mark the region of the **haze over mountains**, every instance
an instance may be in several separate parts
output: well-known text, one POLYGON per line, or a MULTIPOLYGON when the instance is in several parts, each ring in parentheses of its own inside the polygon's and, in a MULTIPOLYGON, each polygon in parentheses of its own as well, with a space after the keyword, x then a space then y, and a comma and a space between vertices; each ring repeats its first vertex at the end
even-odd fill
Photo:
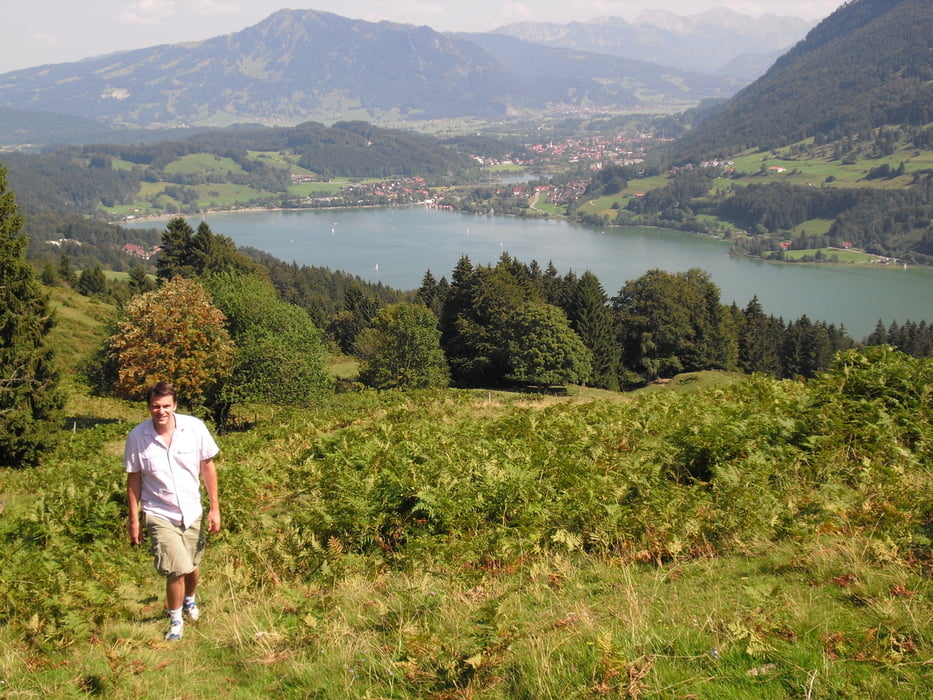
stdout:
POLYGON ((777 57, 804 37, 813 24, 798 18, 768 14, 755 18, 722 8, 684 17, 662 10, 645 10, 633 23, 619 17, 606 17, 586 22, 563 24, 540 22, 515 23, 498 28, 493 32, 548 46, 588 51, 642 60, 696 72, 732 76, 753 80, 763 73, 777 57))
POLYGON ((492 34, 443 34, 425 26, 367 22, 311 10, 282 10, 246 30, 200 42, 162 45, 66 63, 16 71, 0 76, 0 108, 67 114, 95 122, 140 127, 189 125, 220 126, 241 122, 292 124, 303 121, 431 119, 464 117, 497 118, 522 110, 567 109, 651 109, 660 104, 690 106, 708 98, 729 97, 748 80, 705 72, 710 64, 739 60, 751 45, 770 49, 803 35, 807 25, 801 20, 769 16, 756 20, 724 11, 682 18, 658 12, 635 26, 641 37, 636 43, 616 20, 568 26, 564 41, 530 41, 514 36, 522 28, 512 25, 492 34), (589 39, 584 41, 582 27, 589 27, 589 39), (639 50, 622 50, 628 44, 639 50))
POLYGON ((726 157, 748 148, 771 149, 793 144, 810 138, 833 141, 885 127, 923 128, 933 120, 933 3, 929 0, 860 0, 843 6, 813 29, 806 38, 776 62, 768 72, 714 112, 707 121, 686 134, 673 146, 674 159, 683 162, 696 162, 707 158, 726 157))

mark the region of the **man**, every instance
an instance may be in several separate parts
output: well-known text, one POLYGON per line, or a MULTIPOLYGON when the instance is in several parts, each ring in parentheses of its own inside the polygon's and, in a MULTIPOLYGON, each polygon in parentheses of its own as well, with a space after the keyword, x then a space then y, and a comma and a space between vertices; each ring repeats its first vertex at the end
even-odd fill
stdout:
POLYGON ((217 533, 221 525, 216 470, 213 459, 220 450, 203 422, 194 417, 176 413, 177 395, 171 384, 159 381, 147 392, 147 403, 151 418, 135 427, 127 437, 124 454, 124 466, 127 473, 127 494, 129 513, 129 536, 132 544, 139 545, 142 540, 138 511, 141 505, 156 569, 166 578, 166 600, 171 626, 165 638, 172 641, 181 640, 184 631, 183 612, 194 622, 200 615, 196 600, 200 564, 205 542, 205 532, 217 533), (202 479, 209 499, 209 510, 204 524, 200 485, 202 479))

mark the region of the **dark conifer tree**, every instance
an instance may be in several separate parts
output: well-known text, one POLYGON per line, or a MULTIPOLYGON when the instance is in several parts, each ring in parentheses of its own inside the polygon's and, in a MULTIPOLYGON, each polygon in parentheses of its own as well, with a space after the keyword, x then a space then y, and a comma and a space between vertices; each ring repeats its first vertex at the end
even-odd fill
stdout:
POLYGON ((202 275, 227 273, 257 275, 267 279, 268 269, 239 252, 234 242, 229 237, 213 233, 207 223, 202 221, 196 231, 180 216, 169 221, 162 235, 161 249, 156 262, 157 276, 160 280, 169 280, 175 277, 190 279, 202 275))
POLYGON ((157 276, 161 281, 170 280, 176 277, 193 278, 196 273, 196 263, 193 253, 192 239, 194 235, 194 231, 188 223, 181 217, 176 217, 169 221, 162 235, 161 247, 156 262, 157 276))
POLYGON ((78 278, 77 274, 72 266, 70 257, 63 252, 60 256, 57 271, 64 285, 74 288, 77 284, 78 278))
POLYGON ((427 270, 423 276, 421 285, 416 293, 416 300, 422 303, 439 317, 442 309, 443 299, 440 295, 441 291, 437 282, 430 270, 427 270))
POLYGON ((594 386, 616 391, 620 388, 618 372, 620 350, 613 314, 607 305, 608 299, 603 287, 596 276, 587 270, 573 287, 566 310, 572 328, 580 337, 592 354, 592 372, 589 383, 594 386))
POLYGON ((547 303, 559 306, 563 306, 566 300, 564 298, 564 285, 559 276, 559 272, 553 262, 550 260, 539 282, 544 299, 547 303))
POLYGON ((814 323, 805 315, 787 326, 782 349, 782 363, 784 377, 811 377, 828 366, 834 351, 830 330, 825 323, 814 323))
POLYGON ((60 377, 47 336, 55 323, 48 300, 24 256, 27 239, 20 233, 25 221, 16 208, 14 192, 7 190, 6 169, 0 166, 0 464, 8 466, 27 466, 38 462, 44 450, 49 448, 60 429, 58 422, 66 398, 60 388, 60 377))
POLYGON ((340 332, 335 334, 341 347, 347 352, 351 352, 360 333, 370 325, 380 307, 379 299, 368 295, 360 285, 351 285, 344 292, 344 311, 339 316, 342 328, 340 332))
POLYGON ((107 288, 106 279, 99 263, 97 263, 92 267, 84 269, 79 276, 77 286, 77 291, 84 296, 91 296, 104 294, 107 288))
POLYGON ((131 295, 135 295, 148 292, 155 289, 155 283, 147 274, 144 268, 140 265, 135 265, 130 270, 128 283, 131 295))
POLYGON ((865 344, 870 346, 883 345, 888 343, 888 335, 881 319, 879 319, 872 333, 866 339, 865 344))
POLYGON ((933 353, 933 324, 929 324, 925 321, 921 321, 917 326, 917 335, 910 349, 910 354, 915 357, 921 358, 930 357, 933 353))
POLYGON ((783 333, 783 324, 772 317, 766 316, 756 295, 744 309, 739 344, 739 365, 744 372, 751 373, 761 372, 779 378, 781 375, 780 346, 783 333))
POLYGON ((472 314, 473 304, 473 291, 475 283, 475 271, 471 262, 467 256, 462 256, 451 274, 451 283, 443 304, 440 320, 441 334, 441 344, 450 365, 452 380, 458 384, 467 378, 470 361, 470 344, 467 337, 468 329, 467 324, 472 314))
POLYGON ((214 233, 206 222, 202 221, 191 239, 192 248, 190 255, 197 275, 202 275, 230 273, 244 275, 255 275, 261 277, 268 277, 268 272, 262 266, 239 252, 236 245, 232 239, 226 236, 214 233))

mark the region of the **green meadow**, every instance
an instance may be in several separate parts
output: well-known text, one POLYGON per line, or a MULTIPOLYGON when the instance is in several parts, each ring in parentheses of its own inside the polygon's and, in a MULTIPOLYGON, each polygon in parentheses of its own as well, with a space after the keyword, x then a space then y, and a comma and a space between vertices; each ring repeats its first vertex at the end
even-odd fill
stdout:
MULTIPOLYGON (((933 498, 930 360, 913 360, 884 347, 843 355, 827 373, 806 383, 715 373, 688 374, 628 395, 573 388, 561 395, 455 390, 338 393, 314 407, 240 406, 232 428, 219 435, 223 531, 210 539, 202 573, 202 620, 188 624, 181 642, 164 642, 163 588, 146 552, 127 545, 122 445, 129 428, 146 417, 142 406, 88 394, 77 369, 100 337, 112 307, 56 290, 57 335, 70 396, 60 442, 39 467, 0 472, 0 697, 454 698, 921 698, 933 694, 933 604, 930 581, 933 498)), ((350 379, 354 366, 343 360, 334 375, 350 379)))

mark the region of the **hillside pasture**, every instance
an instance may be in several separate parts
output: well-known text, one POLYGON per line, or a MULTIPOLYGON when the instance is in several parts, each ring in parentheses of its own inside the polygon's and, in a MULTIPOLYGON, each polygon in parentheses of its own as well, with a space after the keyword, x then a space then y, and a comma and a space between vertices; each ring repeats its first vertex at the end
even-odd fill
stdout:
POLYGON ((206 176, 212 174, 220 174, 225 176, 229 174, 241 174, 245 172, 240 164, 228 157, 207 153, 197 153, 186 155, 176 159, 164 167, 165 174, 176 175, 197 175, 206 176))
POLYGON ((815 260, 822 262, 833 262, 853 264, 879 264, 879 257, 853 250, 847 250, 839 248, 823 248, 819 249, 789 249, 783 253, 784 260, 797 261, 805 259, 815 260))
POLYGON ((877 157, 867 151, 855 154, 853 163, 846 163, 843 158, 834 157, 831 146, 796 154, 793 147, 767 152, 749 151, 734 158, 734 171, 746 177, 733 180, 737 185, 777 181, 802 186, 863 187, 886 189, 902 188, 910 185, 913 173, 933 169, 933 150, 920 151, 904 144, 891 155, 877 157), (868 177, 871 170, 886 165, 895 171, 903 162, 906 174, 896 177, 872 179, 868 177))
MULTIPOLYGON (((929 514, 933 508, 930 360, 913 360, 884 347, 845 355, 832 370, 810 381, 782 381, 717 372, 682 375, 630 395, 570 386, 565 395, 478 390, 362 391, 336 394, 311 407, 237 406, 235 429, 218 434, 222 532, 210 537, 199 590, 202 620, 187 624, 181 642, 165 642, 164 583, 154 572, 148 551, 128 546, 122 448, 127 432, 147 415, 141 404, 89 395, 75 369, 105 333, 113 307, 66 290, 52 290, 59 323, 52 336, 71 392, 59 444, 35 469, 0 469, 0 697, 149 697, 479 699, 688 697, 733 700, 802 697, 928 698, 933 690, 933 600, 929 514)), ((334 376, 352 379, 352 361, 335 357, 334 376)))
MULTIPOLYGON (((930 475, 909 454, 894 452, 890 426, 839 445, 874 463, 884 454, 898 462, 869 475, 833 474, 849 463, 824 436, 801 453, 791 445, 795 431, 814 416, 799 413, 812 399, 803 383, 722 376, 714 385, 692 375, 619 401, 482 391, 370 392, 341 395, 311 410, 247 407, 248 428, 221 435, 220 476, 224 531, 210 539, 199 596, 203 614, 178 643, 164 642, 163 588, 145 552, 126 545, 121 448, 127 430, 146 415, 142 406, 74 396, 72 414, 98 413, 103 420, 78 424, 59 451, 34 471, 0 471, 0 489, 7 506, 0 524, 4 584, 0 591, 0 672, 6 693, 15 696, 167 697, 223 694, 232 697, 449 698, 688 697, 725 699, 807 697, 925 697, 933 687, 930 584, 917 555, 926 550, 914 539, 929 504, 930 475), (702 463, 714 466, 712 481, 693 482, 679 474, 702 463)), ((839 430, 859 420, 839 403, 823 413, 839 430)), ((862 382, 874 370, 863 366, 849 381, 862 382)), ((911 377, 893 373, 885 381, 898 385, 911 377)))

